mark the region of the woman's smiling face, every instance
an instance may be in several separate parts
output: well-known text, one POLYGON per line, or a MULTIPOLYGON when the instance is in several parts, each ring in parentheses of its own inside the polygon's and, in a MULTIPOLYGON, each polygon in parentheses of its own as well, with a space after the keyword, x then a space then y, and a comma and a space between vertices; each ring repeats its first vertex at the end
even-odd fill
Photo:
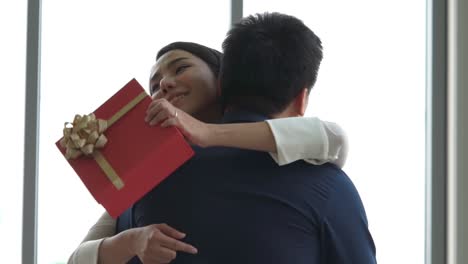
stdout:
POLYGON ((203 118, 201 115, 217 103, 217 78, 206 63, 196 56, 186 51, 175 49, 166 53, 157 60, 151 71, 150 78, 150 92, 154 98, 165 98, 175 106, 192 115, 199 118, 203 118))

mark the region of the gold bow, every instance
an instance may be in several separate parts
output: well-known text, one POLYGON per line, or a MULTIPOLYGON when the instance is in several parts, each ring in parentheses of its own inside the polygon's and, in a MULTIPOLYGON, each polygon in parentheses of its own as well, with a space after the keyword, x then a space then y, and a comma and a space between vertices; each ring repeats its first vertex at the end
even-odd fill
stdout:
POLYGON ((65 157, 68 159, 75 159, 83 155, 88 156, 92 156, 95 151, 96 150, 104 147, 107 142, 107 137, 102 133, 108 128, 107 120, 97 119, 93 113, 88 115, 75 115, 73 123, 67 122, 64 124, 63 137, 60 142, 61 146, 66 149, 65 157))
POLYGON ((107 177, 118 190, 122 189, 124 187, 124 183, 117 173, 98 149, 102 148, 107 144, 107 139, 103 133, 107 128, 111 126, 140 102, 147 97, 147 94, 143 91, 124 106, 107 120, 97 119, 93 113, 91 114, 82 116, 76 115, 73 122, 66 122, 64 126, 63 133, 64 135, 60 142, 61 147, 66 149, 65 156, 68 159, 75 159, 83 155, 93 157, 101 169, 103 170, 107 177))

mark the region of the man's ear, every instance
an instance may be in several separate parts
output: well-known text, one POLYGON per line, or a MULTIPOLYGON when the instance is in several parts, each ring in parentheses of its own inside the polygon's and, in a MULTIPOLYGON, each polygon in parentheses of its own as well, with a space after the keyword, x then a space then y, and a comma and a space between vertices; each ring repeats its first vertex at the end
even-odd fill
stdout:
POLYGON ((300 116, 304 116, 307 108, 308 102, 308 90, 307 88, 303 88, 296 98, 295 100, 296 110, 298 115, 300 116))

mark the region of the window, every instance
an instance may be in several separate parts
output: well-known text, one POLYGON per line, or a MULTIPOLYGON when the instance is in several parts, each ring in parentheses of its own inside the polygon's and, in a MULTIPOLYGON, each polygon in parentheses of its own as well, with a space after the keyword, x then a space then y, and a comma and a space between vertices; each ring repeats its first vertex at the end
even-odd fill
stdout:
POLYGON ((230 1, 187 1, 182 4, 175 1, 140 1, 136 2, 122 1, 92 1, 88 0, 76 2, 42 0, 42 46, 40 154, 39 182, 38 264, 64 263, 104 210, 91 196, 76 174, 67 163, 53 144, 60 138, 64 122, 72 120, 76 113, 84 114, 94 110, 131 79, 135 78, 147 89, 150 69, 154 62, 157 51, 166 44, 178 40, 197 42, 220 50, 222 41, 229 27, 230 1))
POLYGON ((318 77, 317 83, 311 92, 307 114, 338 123, 347 131, 350 143, 350 152, 344 170, 357 186, 366 209, 370 228, 377 247, 377 256, 379 263, 424 263, 424 243, 425 141, 425 1, 374 1, 364 0, 350 1, 244 0, 244 16, 267 11, 284 13, 298 17, 322 39, 324 50, 324 59, 318 77))
POLYGON ((21 249, 23 185, 23 162, 24 140, 25 94, 26 30, 26 22, 27 16, 26 1, 1 1, 0 6, 0 25, 2 25, 2 47, 0 51, 0 66, 2 89, 3 93, 0 108, 2 115, 2 128, 0 134, 2 142, 2 149, 0 156, 2 167, 0 190, 0 248, 2 248, 0 255, 2 262, 9 263, 21 263, 21 249))

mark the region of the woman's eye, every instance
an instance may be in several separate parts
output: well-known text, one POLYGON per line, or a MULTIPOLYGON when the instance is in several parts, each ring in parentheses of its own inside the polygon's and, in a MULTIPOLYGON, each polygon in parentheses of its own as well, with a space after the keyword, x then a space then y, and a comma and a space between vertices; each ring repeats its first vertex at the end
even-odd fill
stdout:
POLYGON ((178 67, 177 66, 175 73, 178 74, 185 70, 187 68, 191 66, 188 65, 182 65, 178 67))

